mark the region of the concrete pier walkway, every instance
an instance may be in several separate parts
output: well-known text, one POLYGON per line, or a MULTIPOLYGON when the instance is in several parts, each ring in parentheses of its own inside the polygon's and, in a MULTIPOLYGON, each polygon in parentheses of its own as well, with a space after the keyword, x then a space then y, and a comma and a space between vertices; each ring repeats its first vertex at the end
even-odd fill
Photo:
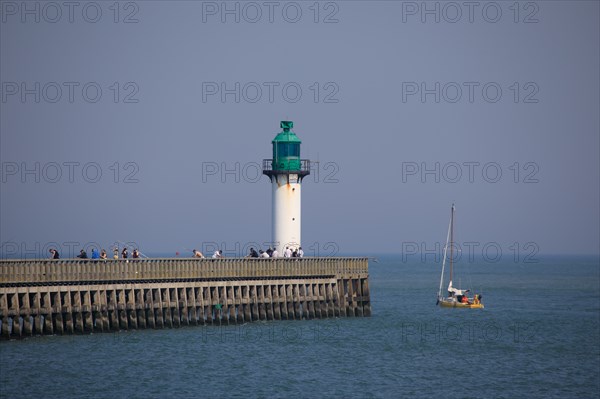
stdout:
POLYGON ((0 260, 0 338, 7 339, 42 334, 70 334, 114 331, 130 329, 176 327, 184 325, 231 324, 262 320, 295 320, 334 317, 359 317, 371 315, 367 258, 298 258, 252 259, 245 258, 203 259, 59 260, 0 260))

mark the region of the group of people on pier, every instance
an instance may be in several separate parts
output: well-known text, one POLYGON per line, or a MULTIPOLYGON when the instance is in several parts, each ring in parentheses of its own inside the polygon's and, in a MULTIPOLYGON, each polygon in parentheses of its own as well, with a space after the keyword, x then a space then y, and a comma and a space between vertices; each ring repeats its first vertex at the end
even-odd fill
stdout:
MULTIPOLYGON (((304 258, 304 252, 301 247, 293 249, 288 246, 286 246, 282 257, 276 248, 269 247, 268 249, 263 251, 262 249, 257 252, 252 246, 250 249, 248 255, 245 256, 245 258, 277 258, 281 257, 288 258, 304 258)), ((206 258, 202 252, 196 249, 193 249, 193 256, 196 258, 206 258)), ((212 256, 213 259, 224 258, 222 250, 216 250, 212 256)))
MULTIPOLYGON (((99 253, 96 248, 92 248, 91 257, 88 257, 87 252, 83 249, 81 249, 79 255, 76 257, 82 259, 103 260, 107 260, 108 256, 107 251, 103 248, 99 253)), ((60 253, 55 249, 53 248, 49 250, 51 259, 60 259, 60 253)), ((129 253, 127 247, 124 247, 120 254, 122 259, 128 259, 129 253)), ((140 258, 140 253, 137 248, 132 251, 131 258, 136 259, 140 258)), ((119 250, 116 246, 113 250, 113 259, 119 259, 119 250)))
MULTIPOLYGON (((276 248, 269 247, 267 250, 259 250, 258 252, 252 247, 245 258, 277 258, 281 257, 286 258, 304 258, 304 252, 302 247, 294 248, 286 246, 282 255, 276 248)), ((77 258, 81 259, 104 260, 108 260, 108 254, 106 250, 102 248, 100 252, 96 248, 92 248, 90 258, 85 250, 86 249, 81 249, 77 258)), ((112 259, 129 259, 129 253, 127 247, 123 247, 120 253, 118 247, 113 248, 113 254, 112 259)), ((49 250, 50 254, 50 259, 60 259, 60 253, 55 249, 53 248, 49 250)), ((214 259, 225 258, 222 250, 216 250, 211 257, 214 259)), ((193 249, 193 258, 206 258, 202 252, 196 249, 193 249)), ((139 259, 141 254, 140 252, 136 247, 131 254, 131 259, 139 259)))

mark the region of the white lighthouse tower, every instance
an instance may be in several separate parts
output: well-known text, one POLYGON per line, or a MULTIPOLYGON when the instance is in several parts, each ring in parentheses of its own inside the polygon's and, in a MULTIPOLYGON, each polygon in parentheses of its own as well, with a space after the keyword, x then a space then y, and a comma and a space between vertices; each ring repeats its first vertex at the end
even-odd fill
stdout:
POLYGON ((310 160, 300 160, 300 149, 301 141, 292 130, 293 126, 293 121, 281 121, 280 127, 284 130, 273 139, 273 154, 272 159, 264 159, 263 164, 263 174, 269 176, 272 186, 272 241, 282 257, 287 245, 293 250, 298 248, 301 244, 301 185, 303 177, 310 174, 310 160))

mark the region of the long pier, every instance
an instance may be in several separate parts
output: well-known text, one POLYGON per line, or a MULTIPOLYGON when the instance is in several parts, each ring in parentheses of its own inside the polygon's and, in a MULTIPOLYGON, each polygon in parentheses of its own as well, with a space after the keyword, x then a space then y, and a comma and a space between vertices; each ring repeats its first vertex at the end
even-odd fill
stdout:
POLYGON ((362 317, 371 315, 367 258, 337 258, 288 258, 266 259, 233 258, 219 259, 196 259, 64 260, 0 260, 0 339, 7 339, 50 334, 79 334, 149 328, 169 328, 190 325, 224 325, 263 320, 294 320, 336 317, 362 317))

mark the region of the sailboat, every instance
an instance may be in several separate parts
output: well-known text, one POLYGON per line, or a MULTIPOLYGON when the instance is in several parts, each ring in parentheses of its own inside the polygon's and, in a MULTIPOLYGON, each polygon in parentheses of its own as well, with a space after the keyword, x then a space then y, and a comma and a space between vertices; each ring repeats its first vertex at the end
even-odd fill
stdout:
POLYGON ((453 239, 454 219, 455 207, 452 203, 450 221, 447 236, 442 265, 442 269, 438 294, 436 304, 442 307, 479 309, 483 309, 484 305, 481 301, 482 296, 477 294, 469 298, 468 293, 469 295, 470 290, 466 290, 458 289, 453 286, 453 239), (446 295, 442 295, 442 291, 444 283, 444 273, 448 249, 450 249, 449 265, 449 282, 446 295))

